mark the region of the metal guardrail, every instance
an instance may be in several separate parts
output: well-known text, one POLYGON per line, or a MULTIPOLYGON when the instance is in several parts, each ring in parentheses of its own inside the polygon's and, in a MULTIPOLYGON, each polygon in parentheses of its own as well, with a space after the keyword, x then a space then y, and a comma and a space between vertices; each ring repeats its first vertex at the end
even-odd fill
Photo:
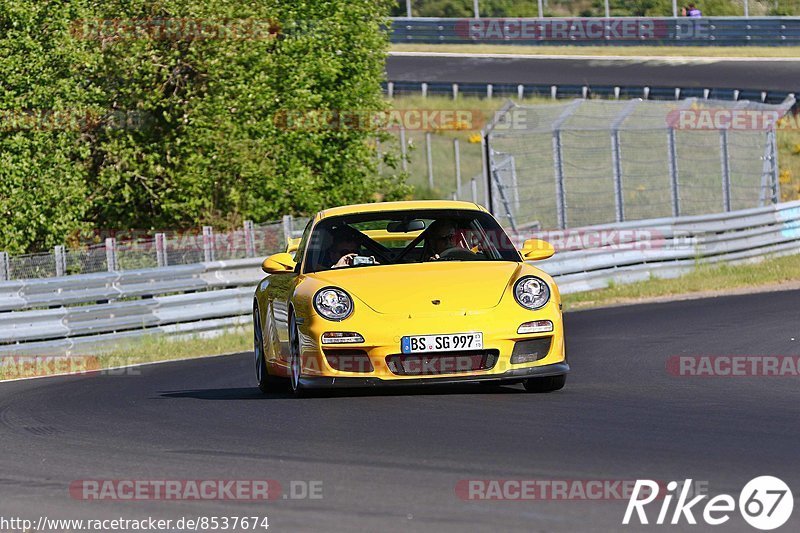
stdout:
POLYGON ((503 18, 460 19, 448 18, 396 18, 392 20, 390 40, 394 43, 455 44, 475 43, 480 44, 566 45, 661 46, 792 46, 800 44, 800 17, 705 17, 701 18, 643 17, 618 17, 609 19, 587 18, 503 18))
MULTIPOLYGON (((119 342, 153 334, 180 336, 212 334, 249 325, 254 285, 264 276, 260 269, 261 258, 119 272, 0 282, 0 355, 54 355, 92 353, 119 342)), ((762 258, 768 254, 800 253, 800 200, 764 207, 712 215, 644 220, 556 231, 514 234, 517 241, 536 236, 552 242, 559 251, 554 257, 535 264, 555 277, 563 294, 605 287, 611 282, 624 283, 646 279, 651 276, 674 277, 694 268, 698 263, 737 262, 762 258)))

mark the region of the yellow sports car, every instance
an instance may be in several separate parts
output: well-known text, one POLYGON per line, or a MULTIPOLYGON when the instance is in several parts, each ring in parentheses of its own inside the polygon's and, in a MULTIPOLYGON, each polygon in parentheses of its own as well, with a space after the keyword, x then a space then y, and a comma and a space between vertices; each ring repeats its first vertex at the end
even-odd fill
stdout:
POLYGON ((544 241, 527 240, 519 252, 491 214, 476 204, 452 201, 409 201, 359 205, 334 208, 320 212, 309 222, 299 243, 289 243, 290 251, 265 258, 262 268, 268 275, 256 287, 253 310, 255 367, 259 388, 265 393, 288 387, 297 396, 312 388, 426 384, 482 381, 523 384, 528 391, 545 392, 563 388, 569 368, 565 355, 560 295, 551 277, 526 262, 552 256, 554 247, 544 241))

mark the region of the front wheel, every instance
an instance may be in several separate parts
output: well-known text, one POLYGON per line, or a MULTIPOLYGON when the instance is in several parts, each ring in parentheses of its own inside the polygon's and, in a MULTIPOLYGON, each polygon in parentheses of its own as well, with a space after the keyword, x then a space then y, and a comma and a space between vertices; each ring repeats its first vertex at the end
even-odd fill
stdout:
POLYGON ((566 379, 566 374, 550 376, 530 378, 523 382, 524 387, 528 392, 537 393, 544 393, 551 392, 562 389, 565 385, 566 379))
POLYGON ((300 379, 302 375, 302 367, 299 334, 294 313, 290 314, 289 327, 290 375, 290 390, 295 397, 302 397, 307 394, 307 390, 303 388, 300 379))

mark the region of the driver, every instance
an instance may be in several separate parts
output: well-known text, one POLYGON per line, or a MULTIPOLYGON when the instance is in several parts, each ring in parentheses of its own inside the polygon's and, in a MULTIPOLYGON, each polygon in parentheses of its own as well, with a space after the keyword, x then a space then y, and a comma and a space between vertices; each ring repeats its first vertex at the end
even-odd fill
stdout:
POLYGON ((457 224, 453 221, 448 219, 442 219, 434 222, 428 230, 429 234, 426 238, 426 242, 427 256, 429 256, 429 260, 438 260, 443 252, 449 249, 456 248, 465 249, 461 242, 461 235, 457 228, 457 224))

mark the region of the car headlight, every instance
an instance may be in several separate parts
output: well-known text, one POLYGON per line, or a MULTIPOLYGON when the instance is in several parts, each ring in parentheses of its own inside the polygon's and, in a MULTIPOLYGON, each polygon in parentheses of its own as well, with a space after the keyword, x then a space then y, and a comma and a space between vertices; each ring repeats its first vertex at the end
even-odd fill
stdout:
POLYGON ((338 321, 344 320, 352 313, 353 307, 353 302, 350 296, 344 291, 340 289, 332 287, 328 287, 320 290, 315 294, 313 302, 315 310, 323 317, 329 320, 338 321))
POLYGON ((531 276, 526 276, 517 281, 514 287, 514 295, 516 300, 522 307, 532 310, 538 309, 544 306, 550 300, 550 291, 549 287, 545 281, 537 277, 531 276))

